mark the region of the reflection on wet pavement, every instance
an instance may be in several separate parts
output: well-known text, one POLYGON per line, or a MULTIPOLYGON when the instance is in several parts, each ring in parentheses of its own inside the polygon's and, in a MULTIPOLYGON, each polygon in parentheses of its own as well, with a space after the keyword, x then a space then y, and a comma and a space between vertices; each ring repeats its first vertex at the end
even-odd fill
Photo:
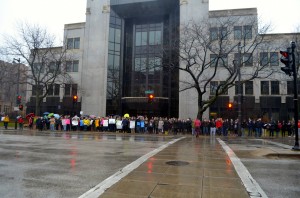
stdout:
POLYGON ((229 158, 215 138, 203 137, 200 138, 188 137, 172 145, 150 158, 127 176, 106 191, 100 197, 106 198, 123 197, 160 197, 165 198, 200 197, 204 198, 211 197, 240 197, 249 197, 229 158), (180 162, 175 166, 171 162, 180 162))

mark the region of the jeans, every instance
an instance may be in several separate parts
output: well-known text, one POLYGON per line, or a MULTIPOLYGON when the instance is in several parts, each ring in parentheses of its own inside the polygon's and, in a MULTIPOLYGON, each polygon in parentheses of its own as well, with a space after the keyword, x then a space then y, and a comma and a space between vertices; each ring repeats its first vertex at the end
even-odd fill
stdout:
POLYGON ((211 127, 210 130, 210 134, 211 136, 215 136, 216 132, 216 128, 215 127, 211 127))
POLYGON ((53 131, 55 130, 55 125, 54 124, 50 124, 50 130, 53 131))

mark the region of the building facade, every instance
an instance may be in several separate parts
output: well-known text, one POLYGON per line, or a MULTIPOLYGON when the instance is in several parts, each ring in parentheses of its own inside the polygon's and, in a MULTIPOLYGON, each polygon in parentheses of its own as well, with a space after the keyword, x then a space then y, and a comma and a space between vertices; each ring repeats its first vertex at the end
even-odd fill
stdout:
MULTIPOLYGON (((64 33, 65 41, 65 46, 73 56, 73 60, 66 63, 73 80, 72 84, 57 87, 56 97, 55 101, 51 103, 52 109, 47 108, 48 96, 44 106, 44 110, 65 114, 71 112, 70 102, 72 95, 79 95, 79 101, 75 108, 76 113, 104 116, 109 115, 121 115, 128 113, 133 116, 138 115, 190 118, 197 116, 197 94, 195 90, 191 89, 183 91, 181 83, 191 77, 187 73, 180 70, 183 65, 178 55, 180 51, 180 46, 177 42, 184 36, 180 30, 183 25, 193 21, 207 21, 215 25, 210 28, 210 37, 214 36, 214 31, 219 32, 218 19, 231 17, 242 18, 241 24, 232 24, 233 34, 239 32, 253 32, 253 36, 258 33, 257 14, 257 9, 245 9, 214 11, 209 11, 209 0, 87 0, 86 15, 86 21, 82 23, 66 24, 64 33), (154 101, 150 104, 147 97, 150 93, 155 96, 154 101), (251 25, 247 25, 247 17, 255 18, 251 25)), ((276 67, 277 72, 268 79, 255 79, 243 85, 242 89, 243 95, 243 111, 248 113, 244 117, 257 117, 265 116, 276 119, 289 119, 293 111, 291 89, 292 84, 280 70, 279 57, 279 46, 287 40, 292 38, 295 34, 278 34, 274 35, 266 35, 265 38, 277 42, 272 42, 272 48, 265 47, 269 50, 256 49, 256 55, 260 57, 265 56, 270 67, 276 67)), ((237 102, 237 89, 233 87, 217 99, 203 115, 207 118, 213 116, 236 116, 235 113, 228 114, 226 106, 229 102, 237 102)), ((214 83, 221 83, 224 76, 221 71, 210 83, 211 90, 204 94, 204 99, 209 98, 213 92, 214 83)), ((262 63, 253 59, 252 66, 254 67, 262 63)), ((234 60, 228 57, 228 62, 234 60)))
POLYGON ((16 115, 23 115, 26 111, 25 107, 26 99, 26 66, 20 62, 19 63, 17 58, 12 63, 1 61, 0 62, 0 114, 6 114, 12 117, 16 115), (23 105, 24 109, 20 110, 18 105, 23 105))

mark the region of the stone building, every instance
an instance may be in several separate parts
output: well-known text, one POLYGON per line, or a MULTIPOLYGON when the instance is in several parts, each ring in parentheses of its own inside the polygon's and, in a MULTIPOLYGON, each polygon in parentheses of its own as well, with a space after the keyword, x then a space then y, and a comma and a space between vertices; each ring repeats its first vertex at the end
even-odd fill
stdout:
MULTIPOLYGON (((87 0, 86 15, 86 21, 82 23, 66 24, 64 34, 66 47, 73 56, 73 60, 66 63, 74 83, 62 86, 58 85, 56 94, 48 97, 57 98, 51 102, 47 99, 43 107, 45 111, 56 111, 63 114, 70 113, 71 109, 70 103, 72 95, 79 95, 79 100, 75 108, 76 113, 90 114, 102 116, 113 114, 122 115, 126 113, 133 115, 164 116, 185 118, 197 116, 197 93, 192 89, 182 91, 181 82, 185 81, 191 77, 177 67, 183 65, 178 55, 180 51, 179 46, 173 45, 184 36, 179 28, 192 21, 206 21, 217 26, 210 28, 210 37, 214 36, 214 31, 218 33, 220 29, 217 24, 219 19, 233 17, 241 19, 241 24, 232 24, 232 34, 228 39, 235 40, 234 33, 251 32, 251 40, 258 33, 257 8, 213 11, 209 11, 209 0, 87 0), (148 103, 147 97, 151 92, 155 97, 154 102, 148 103), (255 19, 248 25, 247 18, 255 19)), ((255 52, 257 59, 251 62, 253 68, 260 65, 259 57, 263 56, 268 59, 267 63, 276 72, 267 79, 256 79, 243 85, 242 89, 244 117, 258 117, 265 116, 276 119, 290 119, 292 112, 292 104, 290 104, 292 88, 290 79, 280 71, 279 48, 287 48, 286 41, 300 34, 265 34, 265 39, 272 41, 264 50, 258 48, 255 52)), ((219 116, 236 117, 235 113, 229 115, 226 106, 229 102, 237 103, 237 93, 236 88, 232 87, 218 98, 203 115, 203 117, 219 116)), ((214 83, 221 83, 223 76, 221 71, 210 83, 210 90, 203 96, 205 100, 210 97, 214 83)), ((226 57, 227 62, 233 61, 234 55, 226 57)), ((29 90, 27 98, 29 102, 31 94, 29 90)))

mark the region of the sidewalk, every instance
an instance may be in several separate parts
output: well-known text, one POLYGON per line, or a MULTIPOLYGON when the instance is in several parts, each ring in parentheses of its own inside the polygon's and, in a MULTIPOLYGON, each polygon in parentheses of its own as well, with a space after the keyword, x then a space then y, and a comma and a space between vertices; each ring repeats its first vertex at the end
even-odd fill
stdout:
POLYGON ((222 197, 227 198, 237 197, 241 198, 249 196, 243 185, 241 180, 237 174, 229 158, 219 143, 215 138, 205 137, 196 138, 190 136, 177 142, 163 150, 149 159, 110 188, 105 191, 100 197, 103 198, 152 198, 156 197, 167 198, 191 198, 198 197, 202 198, 215 197, 222 197))

